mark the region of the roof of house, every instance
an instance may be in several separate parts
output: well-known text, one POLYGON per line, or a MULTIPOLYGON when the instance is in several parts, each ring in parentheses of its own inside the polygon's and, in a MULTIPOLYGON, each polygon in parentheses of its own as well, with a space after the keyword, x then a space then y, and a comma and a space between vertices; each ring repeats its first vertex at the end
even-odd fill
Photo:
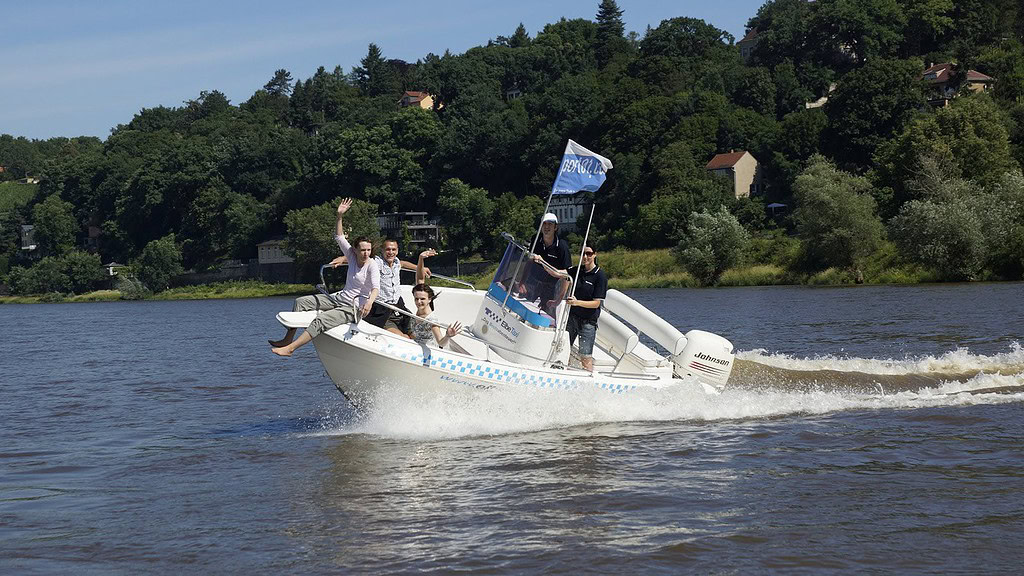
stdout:
POLYGON ((425 92, 417 91, 405 91, 404 95, 412 98, 417 101, 420 101, 429 96, 429 94, 425 92))
MULTIPOLYGON (((927 68, 922 74, 922 78, 931 83, 944 83, 950 81, 954 72, 955 65, 951 63, 940 63, 927 68)), ((972 70, 968 70, 966 80, 972 82, 990 82, 995 79, 982 73, 972 70)))
POLYGON ((758 32, 756 28, 752 28, 751 30, 747 31, 745 35, 739 42, 743 42, 755 40, 758 35, 758 32))
POLYGON ((734 152, 717 154, 710 160, 706 166, 706 170, 713 170, 733 167, 743 156, 747 154, 747 151, 736 151, 734 152))

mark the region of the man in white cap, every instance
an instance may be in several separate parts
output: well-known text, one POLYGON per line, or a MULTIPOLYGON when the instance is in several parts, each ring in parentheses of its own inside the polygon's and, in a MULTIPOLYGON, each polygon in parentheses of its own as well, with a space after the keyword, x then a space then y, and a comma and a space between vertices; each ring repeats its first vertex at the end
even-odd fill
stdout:
MULTIPOLYGON (((562 240, 557 236, 558 220, 555 214, 548 212, 542 217, 541 235, 532 248, 534 262, 539 263, 541 259, 556 270, 566 270, 572 265, 568 242, 562 240)), ((555 290, 558 278, 547 274, 537 274, 535 285, 530 292, 530 300, 540 298, 542 305, 549 314, 553 316, 554 308, 557 304, 555 300, 560 299, 561 294, 556 294, 555 290)))

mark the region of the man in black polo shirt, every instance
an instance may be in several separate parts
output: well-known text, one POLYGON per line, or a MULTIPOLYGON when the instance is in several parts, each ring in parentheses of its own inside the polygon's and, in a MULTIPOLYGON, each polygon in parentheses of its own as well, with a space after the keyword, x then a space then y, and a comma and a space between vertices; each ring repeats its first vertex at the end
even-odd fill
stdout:
POLYGON ((593 359, 592 354, 601 304, 607 293, 607 276, 596 264, 596 251, 587 245, 584 250, 581 266, 571 268, 567 271, 570 277, 576 278, 577 270, 582 267, 572 296, 566 300, 571 307, 567 327, 571 345, 579 335, 579 352, 583 369, 593 372, 593 359))
MULTIPOLYGON (((538 262, 542 259, 556 270, 566 270, 571 264, 568 242, 560 239, 557 234, 558 221, 556 215, 549 212, 544 215, 541 226, 541 235, 533 246, 534 262, 538 262)), ((555 292, 559 278, 541 270, 536 270, 530 280, 531 286, 527 296, 528 300, 540 299, 542 306, 547 313, 553 317, 555 308, 562 295, 555 292)), ((565 290, 563 286, 561 293, 565 290)))

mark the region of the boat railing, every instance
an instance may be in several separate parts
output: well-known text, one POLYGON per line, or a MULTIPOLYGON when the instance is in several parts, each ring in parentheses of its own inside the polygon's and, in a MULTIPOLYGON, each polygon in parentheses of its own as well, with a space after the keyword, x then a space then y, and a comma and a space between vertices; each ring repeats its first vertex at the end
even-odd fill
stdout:
MULTIPOLYGON (((428 278, 435 278, 461 285, 468 287, 471 291, 477 291, 477 289, 472 283, 456 278, 451 277, 444 275, 431 272, 428 278)), ((321 285, 323 285, 326 291, 326 284, 324 276, 325 269, 343 266, 348 266, 347 262, 336 266, 329 263, 321 266, 320 269, 320 275, 321 285)), ((403 269, 400 271, 415 274, 415 270, 403 269)))

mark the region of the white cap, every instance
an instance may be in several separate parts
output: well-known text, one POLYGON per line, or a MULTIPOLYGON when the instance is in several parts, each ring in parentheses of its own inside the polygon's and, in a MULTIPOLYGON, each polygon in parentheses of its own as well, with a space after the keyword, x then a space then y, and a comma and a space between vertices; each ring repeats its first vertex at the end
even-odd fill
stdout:
POLYGON ((544 215, 542 219, 542 223, 547 222, 552 222, 558 225, 558 221, 557 216, 553 213, 549 212, 544 215))

